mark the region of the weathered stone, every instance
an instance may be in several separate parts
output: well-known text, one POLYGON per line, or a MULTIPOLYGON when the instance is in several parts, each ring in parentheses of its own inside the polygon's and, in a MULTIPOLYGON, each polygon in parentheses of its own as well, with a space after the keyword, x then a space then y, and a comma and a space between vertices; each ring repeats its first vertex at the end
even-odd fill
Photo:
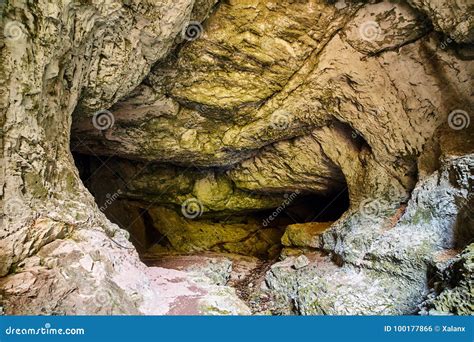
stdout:
POLYGON ((303 254, 314 252, 314 249, 304 248, 299 248, 287 247, 283 247, 280 254, 280 259, 283 260, 289 257, 297 257, 303 254))
POLYGON ((422 312, 472 314, 473 307, 462 301, 472 297, 471 249, 465 246, 473 239, 473 179, 472 70, 472 46, 473 38, 472 4, 466 0, 430 2, 414 0, 406 2, 382 1, 375 3, 318 0, 278 2, 263 0, 217 2, 213 0, 146 1, 134 0, 125 5, 118 1, 9 2, 2 8, 0 66, 1 175, 2 227, 0 234, 0 285, 6 314, 250 314, 250 310, 225 283, 228 276, 228 261, 209 267, 201 274, 142 265, 127 233, 108 221, 103 213, 130 230, 147 251, 149 222, 163 234, 164 243, 151 249, 171 252, 171 247, 187 252, 211 250, 271 257, 278 255, 281 230, 264 226, 257 216, 260 209, 274 209, 280 215, 282 194, 293 192, 336 198, 349 191, 350 208, 324 233, 288 230, 284 243, 304 248, 304 257, 295 255, 273 265, 266 276, 266 288, 257 283, 269 265, 251 272, 257 279, 245 278, 237 292, 257 312, 252 302, 273 301, 274 313, 325 314, 412 314, 422 305, 422 312), (70 128, 72 127, 72 150, 97 157, 96 173, 81 174, 99 204, 84 187, 70 154, 70 128), (207 18, 196 37, 185 36, 188 29, 207 18), (430 289, 427 274, 437 269, 437 289, 430 289), (192 200, 191 220, 180 215, 187 200, 192 200), (448 256, 441 264, 437 259, 441 255, 448 256))
POLYGON ((236 296, 231 288, 213 285, 210 279, 194 282, 195 274, 155 267, 147 267, 138 261, 138 257, 131 247, 124 247, 129 243, 124 239, 110 239, 99 231, 85 231, 74 233, 73 240, 58 240, 44 247, 39 254, 40 260, 18 268, 15 273, 1 279, 0 284, 6 296, 4 303, 7 314, 115 314, 243 314, 250 314, 249 309, 236 296), (81 241, 89 241, 87 245, 81 241), (122 249, 116 247, 122 245, 122 249))
POLYGON ((344 39, 353 47, 361 52, 371 54, 376 54, 384 51, 397 49, 402 46, 418 39, 428 32, 430 28, 429 22, 415 10, 406 3, 396 3, 383 1, 376 4, 361 9, 346 27, 343 33, 344 39))
POLYGON ((148 266, 155 266, 187 272, 191 276, 201 282, 209 281, 213 284, 218 285, 226 285, 230 279, 233 268, 233 261, 226 256, 215 253, 205 253, 198 255, 160 254, 155 254, 152 252, 145 254, 147 255, 143 258, 148 266))
MULTIPOLYGON (((426 274, 439 253, 467 243, 473 236, 459 235, 455 233, 459 227, 456 217, 465 210, 472 212, 472 188, 474 164, 473 154, 463 157, 452 157, 446 160, 441 169, 418 184, 403 214, 393 221, 389 217, 384 220, 383 205, 378 206, 379 212, 367 212, 362 209, 344 216, 323 234, 323 248, 332 254, 332 258, 319 256, 310 257, 310 265, 300 270, 295 270, 292 266, 294 258, 290 257, 273 265, 266 278, 270 290, 284 295, 283 300, 296 302, 298 312, 302 314, 409 314, 418 311, 417 304, 421 303, 429 291, 427 284, 426 274), (338 260, 337 265, 333 260, 338 260)), ((471 272, 468 265, 458 287, 452 291, 443 291, 435 305, 442 311, 467 313, 470 309, 459 302, 459 296, 465 296, 469 291, 471 272)), ((469 251, 461 260, 468 260, 469 251)))
POLYGON ((309 260, 305 255, 301 255, 297 257, 296 257, 294 261, 293 267, 298 270, 299 269, 303 268, 309 265, 309 260))
POLYGON ((232 213, 268 209, 278 206, 285 199, 283 194, 244 191, 238 188, 234 182, 221 170, 187 168, 170 165, 139 163, 133 163, 129 161, 120 159, 109 159, 105 166, 98 159, 93 159, 89 168, 83 170, 83 174, 91 174, 95 175, 88 182, 89 189, 96 195, 96 201, 103 207, 107 198, 101 198, 99 194, 118 194, 120 199, 135 200, 152 202, 154 206, 159 205, 173 205, 179 208, 188 200, 193 199, 199 202, 202 207, 202 215, 228 215, 232 213))
POLYGON ((334 222, 313 222, 311 223, 296 224, 290 225, 286 228, 281 240, 283 245, 289 247, 304 247, 317 248, 321 247, 319 236, 329 228, 334 222))
MULTIPOLYGON (((238 92, 223 87, 218 92, 215 88, 227 83, 230 74, 218 71, 224 64, 212 64, 213 58, 220 58, 215 49, 226 52, 226 44, 234 44, 221 38, 233 32, 232 25, 226 28, 210 23, 204 38, 193 42, 180 51, 178 58, 157 66, 150 78, 153 89, 146 85, 134 96, 116 106, 120 123, 103 137, 97 130, 83 128, 77 131, 87 146, 79 147, 84 153, 89 148, 103 154, 118 153, 126 157, 204 166, 225 166, 231 168, 229 174, 239 187, 265 191, 277 191, 283 187, 333 191, 341 186, 342 176, 339 167, 349 184, 352 199, 365 198, 358 190, 368 183, 367 193, 373 196, 381 194, 406 200, 415 182, 416 156, 453 109, 451 103, 463 103, 469 90, 469 77, 467 71, 472 62, 458 60, 451 51, 441 49, 435 35, 425 35, 425 22, 420 22, 419 15, 403 5, 386 3, 370 5, 357 13, 382 13, 377 17, 386 37, 397 37, 393 46, 382 46, 373 51, 355 48, 358 27, 363 18, 352 17, 357 6, 352 4, 343 10, 334 12, 334 8, 320 3, 315 6, 339 18, 334 21, 334 34, 329 36, 321 30, 315 30, 313 40, 325 42, 324 48, 311 46, 312 52, 304 58, 303 64, 287 62, 283 68, 291 68, 292 79, 285 85, 273 91, 272 96, 256 107, 241 93, 241 103, 231 103, 238 92), (427 73, 419 60, 425 61, 437 73, 427 73), (221 100, 205 95, 211 91, 223 93, 221 100), (161 100, 146 100, 143 105, 136 102, 144 96, 161 100), (126 115, 137 107, 137 116, 126 115), (221 120, 230 114, 234 121, 221 120), (294 139, 294 145, 287 141, 276 141, 294 139), (420 30, 409 30, 414 25, 420 30), (285 161, 290 159, 294 161, 289 165, 285 161), (448 89, 444 78, 451 85, 448 89)), ((237 53, 225 58, 226 69, 232 64, 239 71, 244 61, 237 53)), ((238 4, 228 4, 219 8, 215 15, 225 17, 240 8, 238 4)), ((249 21, 245 10, 236 12, 233 20, 249 21)), ((238 82, 246 82, 250 78, 236 76, 235 87, 245 87, 238 82)), ((264 47, 255 43, 252 51, 264 54, 264 47)), ((254 29, 266 35, 265 27, 256 25, 254 29)), ((298 37, 306 44, 310 40, 304 40, 306 27, 298 37)), ((245 50, 248 46, 238 40, 235 44, 245 50)), ((250 97, 256 93, 249 83, 244 89, 252 89, 250 97)), ((259 74, 250 67, 246 72, 259 74)), ((264 92, 272 88, 265 85, 264 92)))
POLYGON ((296 190, 316 192, 323 195, 340 191, 345 185, 344 176, 338 167, 328 158, 324 154, 320 145, 314 135, 309 135, 275 143, 261 149, 258 155, 244 161, 229 171, 228 175, 235 183, 238 188, 260 192, 266 191, 281 192, 284 188, 287 192, 296 190))
POLYGON ((11 314, 149 314, 172 313, 171 308, 180 295, 195 298, 187 313, 217 312, 220 307, 228 313, 249 313, 248 308, 230 292, 221 287, 191 291, 195 283, 185 280, 169 290, 170 278, 187 278, 185 273, 169 277, 160 270, 147 269, 140 261, 125 232, 107 220, 97 207, 80 180, 69 150, 69 141, 72 111, 88 114, 98 109, 104 109, 136 87, 145 77, 153 63, 167 54, 191 13, 194 2, 189 0, 152 2, 136 0, 125 6, 119 1, 97 1, 92 4, 72 2, 10 2, 4 7, 0 25, 2 36, 0 55, 0 102, 2 133, 1 193, 2 223, 0 238, 0 276, 11 274, 1 280, 5 312, 11 314), (41 264, 24 259, 35 254, 41 258, 41 264), (158 296, 166 287, 173 296, 158 296))
POLYGON ((439 273, 442 276, 435 279, 435 292, 431 298, 422 305, 422 310, 430 314, 442 314, 471 315, 474 311, 474 244, 471 243, 460 255, 450 261, 447 267, 439 273))
POLYGON ((155 207, 149 209, 149 214, 152 218, 154 227, 160 231, 167 239, 175 250, 182 252, 187 252, 210 251, 235 253, 247 255, 262 256, 268 256, 268 252, 272 252, 272 247, 278 244, 283 232, 275 228, 264 228, 259 221, 248 219, 245 223, 234 222, 230 217, 228 222, 210 221, 202 219, 188 219, 172 210, 161 207, 155 207))
MULTIPOLYGON (((468 0, 453 1, 449 0, 444 0, 433 2, 428 2, 421 0, 409 0, 408 3, 426 13, 430 18, 436 29, 445 33, 450 39, 459 42, 471 43, 474 42, 474 20, 471 14, 474 10, 474 5, 468 0)), ((449 45, 452 41, 446 40, 446 45, 449 45)))

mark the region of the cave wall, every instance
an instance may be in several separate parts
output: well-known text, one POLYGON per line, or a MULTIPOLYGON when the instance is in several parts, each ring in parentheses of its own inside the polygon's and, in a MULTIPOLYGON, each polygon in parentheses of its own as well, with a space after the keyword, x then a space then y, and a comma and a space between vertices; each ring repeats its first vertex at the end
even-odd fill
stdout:
MULTIPOLYGON (((281 294, 282 301, 295 302, 298 314, 412 313, 431 290, 426 274, 433 265, 442 274, 461 267, 436 262, 436 256, 444 250, 463 249, 472 237, 472 204, 473 150, 471 116, 472 106, 472 5, 467 1, 443 1, 429 7, 424 1, 362 3, 347 1, 330 2, 315 0, 276 3, 263 0, 235 1, 150 1, 101 1, 86 5, 75 1, 49 2, 8 1, 3 9, 1 50, 2 174, 2 211, 0 283, 7 313, 170 313, 180 300, 192 298, 193 313, 213 313, 216 307, 230 313, 250 313, 230 288, 194 282, 186 274, 142 265, 127 233, 107 219, 81 181, 69 150, 102 158, 119 157, 112 166, 127 183, 122 198, 141 202, 139 210, 155 201, 156 207, 151 208, 158 226, 172 226, 162 220, 175 214, 162 214, 172 206, 179 208, 188 197, 199 199, 205 213, 240 214, 251 209, 277 208, 284 193, 300 191, 334 196, 348 186, 350 208, 335 224, 310 236, 309 247, 323 253, 323 258, 310 259, 310 268, 294 269, 291 257, 272 267, 265 280, 270 290, 281 294), (197 37, 189 37, 190 22, 198 29, 197 37), (373 292, 374 301, 361 295, 373 292), (452 237, 457 228, 463 238, 452 237)), ((428 301, 425 307, 460 313, 458 296, 441 281, 442 298, 428 301)), ((469 269, 458 283, 464 295, 472 274, 469 269)), ((461 258, 469 259, 469 248, 461 258)))
POLYGON ((193 295, 192 310, 211 312, 215 306, 229 306, 229 313, 249 312, 232 294, 215 287, 195 284, 178 272, 146 268, 139 260, 136 251, 128 240, 128 234, 107 220, 81 182, 69 149, 70 130, 73 112, 77 107, 94 110, 105 108, 138 85, 156 61, 170 51, 176 39, 182 40, 180 33, 191 19, 202 20, 214 3, 207 1, 133 1, 125 3, 117 1, 100 1, 89 4, 73 1, 51 2, 8 1, 3 8, 1 52, 2 170, 2 186, 1 275, 11 274, 1 280, 6 313, 38 314, 43 313, 68 314, 167 313, 173 310, 174 303, 180 296, 193 295), (177 284, 169 295, 158 296, 159 291, 165 291, 170 279, 177 284), (195 4, 198 12, 192 12, 195 4))

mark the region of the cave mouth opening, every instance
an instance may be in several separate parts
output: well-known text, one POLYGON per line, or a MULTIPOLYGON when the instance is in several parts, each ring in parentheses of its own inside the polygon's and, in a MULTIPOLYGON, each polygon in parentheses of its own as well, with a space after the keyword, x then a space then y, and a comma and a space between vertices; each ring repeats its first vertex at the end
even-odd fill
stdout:
MULTIPOLYGON (((283 206, 262 211, 255 214, 263 220, 267 219, 268 225, 282 228, 295 224, 302 224, 316 222, 333 222, 340 218, 344 212, 348 210, 349 206, 349 195, 347 186, 328 195, 324 195, 308 192, 298 195, 293 202, 287 206, 283 206), (268 220, 275 212, 278 212, 278 208, 283 208, 273 221, 268 220)), ((287 197, 286 193, 283 197, 287 197)))
POLYGON ((83 182, 93 196, 99 208, 110 221, 129 232, 131 241, 144 261, 151 260, 172 255, 189 255, 209 252, 237 254, 255 257, 266 260, 278 257, 282 249, 282 238, 288 226, 322 222, 329 224, 337 220, 349 207, 349 195, 347 186, 341 187, 328 195, 323 195, 304 190, 295 192, 271 193, 282 198, 281 204, 270 208, 249 210, 213 215, 204 214, 194 218, 185 217, 180 205, 165 203, 157 203, 150 199, 145 192, 141 198, 127 196, 127 181, 117 170, 117 161, 112 157, 98 157, 73 152, 73 156, 83 182))

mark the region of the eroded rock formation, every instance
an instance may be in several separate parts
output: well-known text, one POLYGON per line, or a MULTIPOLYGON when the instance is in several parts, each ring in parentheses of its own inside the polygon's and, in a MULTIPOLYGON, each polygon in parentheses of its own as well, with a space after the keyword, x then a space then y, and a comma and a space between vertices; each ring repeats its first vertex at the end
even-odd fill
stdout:
POLYGON ((444 1, 432 6, 423 1, 378 1, 370 4, 354 1, 192 1, 113 1, 84 5, 74 1, 26 3, 10 0, 3 10, 2 26, 1 79, 3 174, 0 284, 6 313, 248 314, 252 312, 286 314, 395 314, 445 312, 472 314, 472 268, 474 153, 472 116, 473 6, 467 1, 444 1), (209 266, 194 268, 152 259, 183 258, 182 253, 227 252, 225 256, 211 254, 209 266), (247 269, 237 280, 233 269, 247 269), (135 247, 147 261, 148 267, 139 260, 135 247))

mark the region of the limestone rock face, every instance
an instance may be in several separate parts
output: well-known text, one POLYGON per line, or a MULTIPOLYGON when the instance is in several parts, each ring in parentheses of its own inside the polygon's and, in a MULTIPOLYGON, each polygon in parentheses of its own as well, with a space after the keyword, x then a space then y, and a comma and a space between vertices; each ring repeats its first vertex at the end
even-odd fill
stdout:
POLYGON ((106 132, 105 137, 87 121, 78 121, 74 128, 82 142, 76 149, 82 153, 118 154, 128 158, 206 167, 214 166, 230 168, 229 174, 239 186, 251 189, 273 190, 277 187, 312 187, 319 191, 332 190, 341 185, 342 173, 351 184, 352 173, 358 174, 356 182, 376 177, 361 174, 371 170, 354 171, 352 166, 355 154, 371 165, 380 180, 367 193, 387 193, 394 183, 399 183, 393 194, 403 200, 414 186, 416 157, 439 125, 446 122, 448 114, 466 100, 470 88, 468 71, 473 62, 459 60, 451 50, 443 50, 436 35, 430 32, 425 18, 409 7, 386 2, 364 7, 350 3, 342 9, 316 1, 281 8, 269 2, 255 1, 252 5, 233 3, 220 6, 206 24, 201 38, 185 45, 176 56, 156 65, 145 84, 136 89, 136 93, 111 109, 117 116, 116 125, 106 132), (330 18, 321 28, 321 21, 313 21, 308 26, 299 6, 308 6, 305 10, 316 17, 330 18), (286 33, 286 44, 273 35, 287 32, 286 24, 292 28, 291 34, 286 33), (334 139, 339 139, 344 146, 335 152, 334 139), (278 31, 268 29, 277 22, 283 26, 278 31), (239 23, 222 26, 225 18, 239 23), (288 171, 286 160, 292 160, 292 170, 288 171), (312 149, 304 156, 304 146, 312 149), (375 24, 373 36, 371 28, 368 24, 375 24), (281 12, 284 18, 272 14, 281 12), (427 66, 436 72, 426 72, 427 66), (287 142, 295 138, 293 146, 287 142))
POLYGON ((472 268, 474 147, 472 118, 473 6, 469 0, 357 2, 353 1, 187 0, 104 0, 91 3, 69 1, 7 2, 0 21, 0 121, 2 128, 0 263, 0 288, 5 312, 15 314, 246 314, 255 313, 352 314, 473 313, 465 299, 472 297, 472 268), (232 281, 231 262, 218 259, 197 276, 192 268, 144 266, 136 250, 149 256, 212 252, 250 254, 252 267, 242 279, 232 281), (322 212, 341 196, 348 196, 349 205, 329 219, 305 213, 314 198, 322 212), (256 308, 257 295, 260 302, 274 304, 256 308), (281 261, 275 261, 282 245, 281 261))
POLYGON ((126 95, 141 82, 152 66, 156 61, 166 56, 173 45, 174 40, 190 17, 193 6, 193 1, 185 0, 177 1, 161 1, 157 2, 141 1, 135 1, 126 7, 120 0, 104 4, 104 8, 108 11, 103 14, 109 23, 91 33, 94 35, 91 50, 93 60, 89 67, 82 95, 83 99, 77 110, 89 110, 93 112, 107 108, 122 97, 126 95), (108 15, 115 16, 117 25, 112 26, 108 15), (156 18, 161 18, 157 22, 156 18))
POLYGON ((185 279, 186 273, 170 274, 165 270, 146 269, 128 239, 128 234, 106 219, 80 180, 69 150, 70 127, 73 110, 79 108, 88 115, 90 111, 106 108, 137 86, 147 74, 153 63, 166 55, 192 14, 194 0, 153 2, 136 0, 126 6, 120 1, 98 1, 88 5, 74 1, 52 2, 9 2, 3 9, 1 21, 1 114, 3 159, 1 165, 2 228, 0 234, 0 275, 4 276, 1 287, 6 296, 3 304, 6 314, 105 314, 109 313, 148 314, 180 313, 180 305, 185 301, 191 313, 213 313, 225 311, 235 314, 248 313, 248 309, 228 288, 203 288, 186 280, 178 287, 166 287, 174 280, 185 279))
MULTIPOLYGON (((193 3, 189 1, 154 3, 135 1, 129 8, 117 1, 100 2, 93 6, 80 6, 73 1, 64 3, 41 3, 34 7, 21 3, 10 4, 5 7, 2 28, 5 37, 2 50, 2 100, 5 168, 8 172, 3 189, 3 199, 9 212, 4 220, 6 227, 1 241, 5 243, 1 274, 5 274, 10 265, 35 252, 49 240, 32 237, 27 228, 37 217, 48 216, 60 226, 80 225, 87 220, 82 213, 93 210, 93 201, 81 185, 71 159, 68 147, 71 115, 81 97, 84 107, 105 108, 138 85, 148 72, 152 64, 168 52, 175 37, 192 11, 193 3), (149 20, 157 14, 165 19, 159 22, 149 20), (13 248, 20 241, 32 241, 26 248, 21 244, 13 248), (118 68, 121 72, 111 72, 111 68, 118 68), (32 18, 24 23, 21 18, 32 18), (148 18, 144 12, 154 14, 148 18), (64 220, 70 224, 60 224, 64 220), (42 208, 46 214, 40 214, 42 208)), ((50 230, 38 229, 40 235, 50 234, 49 241, 68 233, 66 228, 50 230)))
POLYGON ((441 266, 437 275, 436 280, 435 290, 430 294, 429 298, 422 306, 424 313, 433 314, 443 314, 452 313, 460 315, 471 315, 474 310, 473 304, 474 300, 473 288, 474 280, 473 276, 474 272, 473 268, 474 264, 473 253, 474 245, 470 244, 459 256, 446 262, 443 254, 439 255, 438 265, 441 266))
MULTIPOLYGON (((431 2, 420 0, 409 0, 408 2, 414 7, 419 9, 428 15, 436 29, 443 32, 456 41, 462 43, 472 43, 474 40, 474 20, 472 17, 472 13, 474 9, 474 5, 468 0, 455 1, 445 0, 431 2)), ((451 41, 447 41, 448 45, 451 41)))
POLYGON ((249 192, 239 188, 222 170, 187 168, 179 167, 172 165, 163 165, 140 163, 135 163, 122 159, 117 160, 109 160, 106 168, 99 162, 95 160, 86 172, 94 174, 90 187, 97 192, 119 192, 121 198, 132 200, 146 200, 151 202, 181 207, 187 201, 195 200, 201 206, 199 215, 228 215, 235 212, 244 212, 250 210, 275 208, 283 199, 282 194, 270 194, 262 192, 249 192))
POLYGON ((209 278, 194 280, 195 276, 189 272, 179 271, 156 267, 147 267, 139 261, 138 256, 125 237, 112 239, 104 235, 103 231, 94 231, 89 229, 76 232, 72 239, 58 239, 41 249, 36 256, 26 259, 19 265, 16 273, 3 278, 0 283, 6 298, 4 304, 6 314, 40 314, 81 315, 85 314, 100 315, 133 315, 142 314, 165 315, 180 315, 184 314, 199 315, 227 314, 238 315, 251 314, 248 308, 235 294, 234 288, 217 285, 209 278))
POLYGON ((258 221, 249 220, 242 223, 224 222, 222 223, 203 220, 195 221, 184 218, 172 210, 158 207, 150 210, 149 213, 153 221, 153 225, 167 238, 174 250, 182 252, 210 251, 236 253, 255 256, 265 256, 272 255, 272 247, 277 246, 282 234, 277 228, 270 228, 262 229, 258 221))
MULTIPOLYGON (((343 262, 342 266, 338 266, 328 257, 316 254, 312 256, 310 264, 303 269, 293 269, 293 256, 273 265, 265 279, 271 290, 283 294, 287 301, 294 301, 300 314, 376 314, 413 314, 428 292, 426 276, 430 265, 434 265, 441 254, 450 255, 451 251, 473 238, 472 224, 467 237, 462 234, 464 221, 458 222, 456 218, 467 209, 472 217, 472 186, 474 165, 473 155, 451 159, 437 172, 416 187, 403 215, 395 223, 390 219, 394 212, 379 204, 376 208, 378 212, 362 210, 342 218, 322 236, 322 249, 338 254, 343 262)), ((461 267, 462 271, 457 273, 461 278, 452 289, 445 289, 430 306, 440 311, 466 314, 473 311, 464 301, 469 304, 472 273, 469 269, 470 247, 468 247, 453 267, 461 267)))
POLYGON ((326 194, 341 190, 345 185, 344 175, 336 164, 325 155, 315 133, 291 139, 277 142, 263 148, 257 156, 246 160, 228 172, 229 177, 234 181, 237 187, 257 192, 276 192, 286 190, 312 191, 321 194, 326 194))
POLYGON ((319 236, 331 226, 333 222, 315 222, 311 223, 295 224, 287 226, 284 234, 282 237, 281 241, 284 246, 291 247, 305 247, 316 248, 320 246, 318 239, 319 239, 319 236))

